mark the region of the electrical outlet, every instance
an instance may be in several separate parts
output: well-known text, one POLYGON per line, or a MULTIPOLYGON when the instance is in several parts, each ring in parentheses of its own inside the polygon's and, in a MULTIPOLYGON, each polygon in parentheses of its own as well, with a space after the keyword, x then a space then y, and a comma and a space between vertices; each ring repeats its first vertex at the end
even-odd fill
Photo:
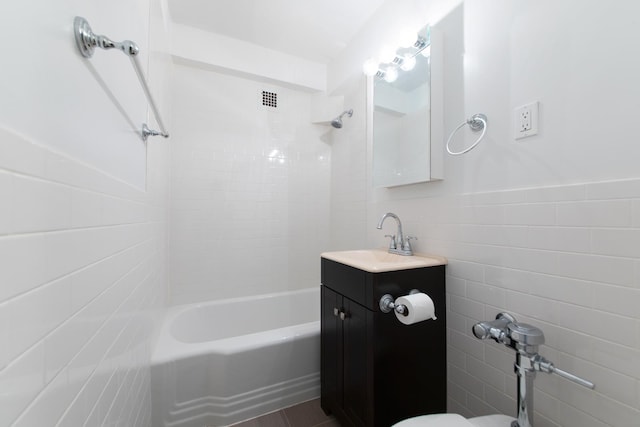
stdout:
POLYGON ((528 106, 524 106, 518 111, 519 123, 519 128, 520 132, 525 132, 531 130, 531 110, 528 106))
POLYGON ((515 139, 520 139, 538 134, 538 116, 539 104, 536 100, 536 102, 524 105, 515 109, 514 122, 514 135, 515 139))

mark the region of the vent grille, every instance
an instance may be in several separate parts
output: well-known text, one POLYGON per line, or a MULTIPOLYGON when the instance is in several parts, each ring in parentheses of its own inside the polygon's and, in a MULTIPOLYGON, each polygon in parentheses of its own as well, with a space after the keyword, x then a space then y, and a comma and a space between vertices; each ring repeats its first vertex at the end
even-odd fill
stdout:
POLYGON ((277 108, 277 93, 273 92, 266 91, 262 91, 262 105, 268 107, 277 108))

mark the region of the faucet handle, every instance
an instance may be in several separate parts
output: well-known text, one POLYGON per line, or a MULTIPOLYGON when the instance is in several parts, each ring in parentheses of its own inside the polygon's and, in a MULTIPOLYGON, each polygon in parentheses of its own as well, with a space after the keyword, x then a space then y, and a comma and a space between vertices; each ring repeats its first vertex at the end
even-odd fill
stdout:
POLYGON ((414 236, 405 236, 405 241, 404 241, 402 249, 405 250, 411 250, 411 246, 410 241, 411 239, 418 240, 418 238, 414 236))
POLYGON ((396 249, 397 247, 396 240, 396 236, 394 235, 386 235, 383 237, 389 237, 390 239, 389 249, 396 249))

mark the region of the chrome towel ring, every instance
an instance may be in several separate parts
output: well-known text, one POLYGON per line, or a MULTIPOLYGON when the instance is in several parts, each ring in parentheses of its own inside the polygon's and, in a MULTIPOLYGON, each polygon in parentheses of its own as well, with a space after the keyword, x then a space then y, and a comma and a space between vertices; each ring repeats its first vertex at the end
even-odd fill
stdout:
POLYGON ((464 154, 468 152, 474 148, 484 137, 487 129, 487 116, 481 113, 477 113, 472 116, 468 119, 463 122, 452 131, 447 141, 446 146, 447 152, 451 155, 459 155, 464 154), (482 130, 482 132, 478 139, 469 147, 461 151, 455 152, 451 151, 450 147, 450 143, 453 137, 457 131, 461 129, 465 125, 469 125, 470 129, 475 132, 482 130))

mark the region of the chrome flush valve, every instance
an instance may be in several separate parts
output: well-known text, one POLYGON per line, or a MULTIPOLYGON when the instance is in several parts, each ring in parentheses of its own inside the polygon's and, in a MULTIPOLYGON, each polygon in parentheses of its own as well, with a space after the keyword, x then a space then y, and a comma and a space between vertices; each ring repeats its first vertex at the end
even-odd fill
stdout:
POLYGON ((485 321, 476 323, 472 329, 474 336, 480 339, 492 338, 497 342, 509 345, 509 341, 507 327, 509 324, 516 321, 514 317, 507 313, 499 313, 494 321, 485 321))
POLYGON ((511 347, 528 357, 533 357, 538 355, 538 346, 544 344, 545 338, 542 330, 534 326, 522 323, 514 322, 507 324, 508 335, 511 341, 511 347))
POLYGON ((494 321, 485 321, 476 323, 472 329, 473 335, 480 339, 493 338, 496 342, 504 344, 516 351, 516 360, 514 367, 518 383, 518 419, 512 423, 510 427, 533 427, 533 382, 537 371, 556 374, 588 388, 592 389, 596 386, 591 382, 557 368, 549 361, 538 354, 538 347, 545 342, 543 331, 534 326, 523 323, 518 323, 510 313, 499 313, 494 321))

